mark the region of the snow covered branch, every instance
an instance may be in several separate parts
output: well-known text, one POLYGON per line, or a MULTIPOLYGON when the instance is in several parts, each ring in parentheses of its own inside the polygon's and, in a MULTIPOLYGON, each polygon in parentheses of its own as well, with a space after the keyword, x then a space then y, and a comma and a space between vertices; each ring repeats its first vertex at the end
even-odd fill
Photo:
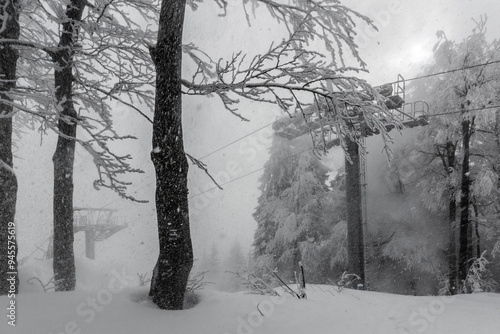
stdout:
POLYGON ((98 177, 94 184, 95 188, 104 187, 112 189, 125 199, 137 200, 126 193, 127 186, 131 184, 120 179, 127 173, 143 173, 128 163, 132 156, 115 154, 109 146, 109 142, 136 138, 126 135, 119 135, 113 128, 113 113, 108 100, 113 99, 134 110, 151 123, 151 118, 142 110, 147 109, 152 110, 154 106, 154 67, 149 56, 147 45, 155 41, 155 30, 147 22, 157 22, 159 12, 158 4, 152 1, 134 1, 114 0, 86 2, 83 18, 77 22, 71 22, 77 32, 71 36, 72 79, 69 84, 73 85, 71 101, 78 108, 76 117, 61 116, 62 103, 58 102, 55 96, 58 89, 54 82, 54 73, 61 70, 58 55, 67 51, 68 46, 60 44, 60 28, 71 20, 67 15, 67 3, 50 0, 23 2, 20 20, 23 27, 19 40, 7 39, 0 39, 0 45, 14 45, 20 54, 17 78, 17 86, 5 94, 13 101, 6 101, 18 112, 30 115, 35 122, 40 122, 40 129, 51 129, 58 135, 77 142, 91 155, 97 169, 98 177), (62 134, 57 125, 58 121, 64 118, 65 122, 77 124, 83 131, 82 139, 62 134))
MULTIPOLYGON (((305 50, 297 47, 301 40, 301 27, 287 39, 275 46, 271 46, 265 54, 257 55, 248 62, 242 53, 237 53, 228 61, 220 60, 216 63, 209 57, 192 46, 184 50, 199 67, 190 81, 183 78, 184 93, 190 95, 215 95, 219 97, 225 108, 243 120, 248 120, 236 111, 241 98, 253 101, 278 105, 285 113, 291 116, 297 112, 309 121, 309 116, 316 114, 324 124, 330 126, 341 137, 348 136, 355 140, 359 140, 359 134, 353 133, 351 124, 362 120, 371 131, 382 134, 389 141, 386 128, 388 124, 400 128, 400 123, 393 113, 386 107, 385 98, 365 81, 349 75, 355 69, 348 67, 333 68, 326 63, 323 56, 317 52, 305 50)), ((324 139, 318 137, 314 144, 325 149, 324 139)))

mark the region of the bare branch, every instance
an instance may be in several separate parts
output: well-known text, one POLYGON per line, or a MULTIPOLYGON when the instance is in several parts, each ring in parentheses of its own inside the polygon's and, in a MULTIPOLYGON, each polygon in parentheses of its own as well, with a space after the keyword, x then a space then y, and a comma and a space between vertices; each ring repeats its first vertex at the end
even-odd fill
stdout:
POLYGON ((189 154, 185 152, 186 156, 190 159, 191 162, 199 168, 203 170, 210 178, 217 187, 221 190, 223 190, 223 189, 216 181, 211 175, 206 167, 206 164, 205 164, 201 161, 193 157, 189 154))

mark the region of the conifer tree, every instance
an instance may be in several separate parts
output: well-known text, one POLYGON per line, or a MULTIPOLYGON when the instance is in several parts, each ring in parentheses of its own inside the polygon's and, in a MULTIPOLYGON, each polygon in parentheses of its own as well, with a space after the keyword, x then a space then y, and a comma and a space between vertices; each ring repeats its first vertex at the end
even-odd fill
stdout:
POLYGON ((463 285, 472 259, 480 255, 473 247, 480 239, 478 219, 484 219, 490 226, 494 226, 498 220, 489 203, 488 196, 495 196, 498 192, 497 170, 498 154, 486 148, 489 143, 495 143, 495 132, 498 110, 489 106, 498 105, 498 67, 488 64, 500 56, 498 49, 498 41, 487 41, 485 35, 486 19, 481 17, 472 34, 459 43, 447 39, 444 32, 438 32, 439 40, 434 49, 434 61, 428 66, 426 74, 459 69, 424 81, 416 90, 429 104, 432 113, 440 116, 432 117, 429 127, 423 130, 415 146, 414 151, 423 165, 418 168, 423 201, 430 209, 447 211, 450 235, 447 249, 449 286, 450 293, 457 293, 463 285), (476 217, 471 216, 473 212, 477 212, 476 217), (485 154, 485 148, 489 153, 485 154))
POLYGON ((303 261, 308 274, 308 280, 325 283, 328 270, 340 263, 337 251, 342 251, 336 247, 332 247, 332 241, 342 240, 346 236, 337 234, 336 224, 342 220, 344 213, 335 212, 341 207, 344 200, 340 192, 335 189, 329 188, 325 182, 328 170, 313 153, 310 141, 306 138, 300 138, 291 142, 278 136, 274 136, 269 159, 266 163, 263 175, 260 180, 260 188, 261 192, 254 217, 257 222, 257 227, 254 238, 254 257, 261 257, 260 265, 276 268, 288 278, 292 279, 297 268, 299 261, 303 261))

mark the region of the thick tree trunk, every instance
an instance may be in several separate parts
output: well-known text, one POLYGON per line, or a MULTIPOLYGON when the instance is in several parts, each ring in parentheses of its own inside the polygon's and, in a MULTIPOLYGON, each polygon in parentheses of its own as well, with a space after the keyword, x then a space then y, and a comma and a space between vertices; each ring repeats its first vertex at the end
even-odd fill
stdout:
POLYGON ((470 223, 470 215, 469 211, 470 199, 470 170, 469 166, 470 154, 470 141, 472 129, 472 122, 469 120, 462 120, 462 135, 463 155, 461 188, 460 211, 459 244, 459 279, 461 284, 464 284, 470 265, 469 261, 472 256, 472 251, 473 247, 472 242, 472 226, 470 223))
POLYGON ((152 159, 156 173, 156 201, 159 241, 159 256, 154 271, 150 292, 153 302, 163 309, 175 310, 182 309, 185 291, 188 279, 193 263, 193 254, 189 227, 188 194, 187 182, 188 166, 183 146, 181 88, 182 40, 183 25, 186 0, 163 0, 161 9, 159 25, 158 40, 156 47, 150 50, 156 67, 156 90, 155 111, 153 125, 153 146, 152 159))
POLYGON ((346 157, 345 161, 346 181, 347 224, 348 254, 348 262, 349 274, 357 274, 362 280, 357 284, 365 284, 364 240, 364 235, 363 230, 361 198, 360 160, 358 144, 347 137, 346 138, 347 153, 352 161, 350 162, 346 157))
POLYGON ((57 64, 55 72, 56 99, 58 103, 59 113, 58 129, 60 133, 53 158, 54 170, 54 196, 53 200, 54 238, 54 248, 53 267, 56 284, 56 291, 69 291, 74 290, 76 283, 76 278, 73 245, 74 238, 73 229, 73 170, 75 151, 75 142, 77 126, 76 122, 77 116, 72 100, 73 68, 73 47, 78 39, 78 23, 81 19, 86 0, 72 0, 66 9, 67 21, 63 23, 63 27, 57 52, 53 54, 53 61, 57 64))
MULTIPOLYGON (((9 244, 9 223, 14 222, 17 194, 17 180, 13 170, 12 139, 12 127, 13 107, 8 103, 12 99, 5 93, 16 86, 16 68, 18 57, 18 51, 8 45, 0 48, 0 295, 9 294, 11 284, 7 279, 12 275, 7 275, 8 272, 17 272, 17 246, 10 255, 8 251, 14 240, 9 244), (9 258, 14 259, 14 263, 9 266, 9 258)), ((19 22, 19 6, 17 0, 0 0, 0 27, 5 27, 0 33, 0 38, 13 39, 18 39, 20 31, 19 22)), ((17 274, 14 286, 17 294, 17 274)))
MULTIPOLYGON (((454 189, 450 190, 448 208, 449 212, 448 219, 450 233, 447 254, 449 269, 449 280, 450 284, 449 288, 449 292, 453 295, 457 293, 458 283, 457 256, 457 244, 456 239, 457 235, 456 230, 456 216, 457 204, 454 189)), ((447 170, 449 176, 455 168, 456 150, 456 146, 449 141, 446 146, 446 154, 447 166, 444 166, 447 170)))

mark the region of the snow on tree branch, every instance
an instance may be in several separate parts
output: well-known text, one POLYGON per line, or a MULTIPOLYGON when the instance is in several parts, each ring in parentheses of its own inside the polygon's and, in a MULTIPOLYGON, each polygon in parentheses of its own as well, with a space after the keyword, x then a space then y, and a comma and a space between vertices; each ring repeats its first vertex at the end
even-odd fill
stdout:
MULTIPOLYGON (((113 113, 108 100, 113 99, 131 108, 151 122, 151 120, 143 110, 152 110, 154 106, 154 82, 155 70, 150 58, 147 46, 155 40, 155 29, 149 22, 157 22, 159 11, 157 2, 150 0, 127 1, 121 0, 106 0, 84 2, 86 7, 82 21, 71 22, 79 33, 71 35, 73 77, 71 83, 73 87, 72 103, 77 107, 78 118, 64 119, 69 123, 75 123, 80 126, 84 133, 82 138, 67 138, 78 142, 92 157, 99 175, 94 186, 111 188, 124 198, 137 200, 126 193, 126 187, 131 184, 120 179, 127 173, 143 173, 129 165, 130 156, 116 154, 109 147, 110 142, 118 140, 135 139, 131 136, 118 134, 113 128, 113 113)), ((62 135, 57 126, 57 122, 61 117, 60 106, 55 97, 54 71, 60 70, 60 64, 57 60, 58 56, 68 48, 59 44, 61 27, 69 22, 67 15, 67 2, 45 1, 23 1, 20 20, 22 26, 20 40, 0 39, 0 45, 5 44, 14 45, 20 52, 17 81, 17 86, 5 94, 14 100, 8 103, 17 111, 28 114, 38 121, 43 133, 47 129, 52 129, 57 135, 62 135)))
POLYGON ((279 23, 284 23, 290 34, 296 31, 299 26, 303 27, 300 33, 301 40, 296 47, 304 49, 310 46, 314 40, 322 41, 326 50, 330 53, 331 59, 329 66, 336 67, 346 67, 343 49, 345 46, 349 50, 364 71, 366 64, 362 60, 357 50, 357 46, 354 42, 354 37, 356 33, 354 29, 356 25, 355 18, 359 19, 377 30, 371 19, 345 6, 341 5, 339 1, 334 0, 316 1, 293 1, 289 3, 284 3, 280 1, 270 0, 244 0, 244 6, 248 22, 250 25, 250 18, 246 8, 248 2, 251 2, 251 8, 255 17, 255 8, 260 4, 264 4, 271 15, 279 23))
MULTIPOLYGON (((248 120, 237 112, 237 105, 242 99, 279 105, 283 111, 291 115, 298 111, 306 118, 314 112, 339 135, 342 146, 344 146, 342 137, 347 136, 354 140, 359 140, 359 134, 352 130, 352 124, 362 120, 370 130, 376 133, 381 133, 385 140, 390 141, 386 128, 387 123, 400 129, 400 124, 394 114, 386 108, 383 97, 365 81, 349 74, 362 69, 349 67, 332 67, 325 61, 325 57, 319 52, 298 47, 303 41, 305 23, 291 34, 289 38, 276 45, 271 45, 266 53, 254 56, 250 61, 246 61, 246 56, 240 52, 232 56, 230 60, 220 60, 216 63, 192 46, 184 51, 199 65, 191 80, 182 80, 185 95, 217 95, 226 109, 243 120, 248 120)), ((317 138, 316 146, 326 148, 318 141, 324 141, 324 138, 317 138)))

